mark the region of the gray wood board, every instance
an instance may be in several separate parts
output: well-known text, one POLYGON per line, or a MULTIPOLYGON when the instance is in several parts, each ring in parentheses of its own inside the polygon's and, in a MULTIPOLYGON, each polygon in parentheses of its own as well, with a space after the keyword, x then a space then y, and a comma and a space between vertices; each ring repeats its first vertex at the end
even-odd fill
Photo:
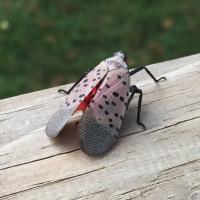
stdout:
POLYGON ((136 96, 125 116, 119 140, 115 147, 102 157, 95 158, 87 156, 79 148, 75 125, 67 126, 61 135, 54 139, 48 138, 45 133, 45 127, 49 118, 65 99, 64 95, 57 93, 58 88, 68 89, 70 85, 53 88, 6 99, 0 101, 0 199, 43 199, 57 200, 68 199, 106 199, 163 200, 168 199, 173 200, 200 199, 200 54, 195 55, 152 65, 147 67, 158 77, 165 75, 168 80, 155 84, 143 70, 130 80, 144 91, 141 119, 147 127, 145 131, 136 123, 137 101, 138 96, 136 96))

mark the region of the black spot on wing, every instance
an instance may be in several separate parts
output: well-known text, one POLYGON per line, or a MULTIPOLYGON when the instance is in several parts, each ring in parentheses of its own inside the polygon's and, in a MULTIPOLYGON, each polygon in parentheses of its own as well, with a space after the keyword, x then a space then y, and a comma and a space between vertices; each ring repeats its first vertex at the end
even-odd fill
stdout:
POLYGON ((108 113, 107 109, 104 113, 107 115, 109 115, 109 111, 108 113))
POLYGON ((81 94, 80 96, 79 94, 79 98, 81 98, 85 96, 85 94, 81 94))
POLYGON ((125 85, 128 84, 124 81, 122 82, 124 86, 125 85))
POLYGON ((121 79, 122 78, 121 75, 116 76, 119 78, 117 79, 121 79))
POLYGON ((86 79, 83 81, 84 83, 88 81, 88 79, 86 79))
POLYGON ((120 96, 120 99, 123 103, 124 101, 124 97, 120 96))
POLYGON ((110 105, 109 101, 105 101, 106 106, 107 105, 110 105))
POLYGON ((103 95, 103 98, 107 99, 107 96, 105 95, 103 95))
POLYGON ((103 106, 101 105, 98 106, 100 107, 98 108, 103 109, 103 106))
POLYGON ((114 127, 113 124, 109 124, 109 125, 112 129, 114 127))
POLYGON ((110 103, 114 106, 116 106, 116 103, 113 101, 110 103))
POLYGON ((88 85, 89 84, 84 84, 84 87, 87 87, 88 85))
POLYGON ((120 96, 119 95, 119 93, 117 92, 113 92, 113 95, 116 97, 120 96))
POLYGON ((112 122, 113 121, 110 117, 109 120, 109 122, 112 122))
POLYGON ((110 88, 110 85, 106 84, 106 87, 109 88, 110 88))
POLYGON ((114 113, 114 116, 117 117, 119 116, 118 113, 114 113))

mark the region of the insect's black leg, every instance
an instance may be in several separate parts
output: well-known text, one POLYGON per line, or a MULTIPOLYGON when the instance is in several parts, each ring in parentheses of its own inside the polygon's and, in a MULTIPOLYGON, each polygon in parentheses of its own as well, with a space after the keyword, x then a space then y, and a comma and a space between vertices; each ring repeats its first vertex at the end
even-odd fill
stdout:
POLYGON ((58 89, 59 94, 60 93, 63 93, 67 95, 69 94, 68 91, 67 91, 63 89, 58 89))
POLYGON ((137 123, 141 125, 145 130, 146 128, 146 127, 140 120, 141 108, 142 100, 142 96, 143 94, 141 89, 137 89, 136 93, 139 93, 138 107, 137 116, 137 123))
POLYGON ((143 96, 142 90, 138 88, 134 85, 132 85, 131 87, 130 85, 130 90, 131 94, 128 101, 127 105, 127 109, 130 103, 133 98, 134 94, 137 93, 139 94, 138 106, 137 115, 137 123, 141 125, 144 129, 146 129, 145 125, 140 121, 141 108, 142 100, 142 94, 143 96))
POLYGON ((158 79, 157 80, 151 72, 150 72, 148 68, 145 67, 147 66, 141 66, 143 67, 139 67, 130 71, 129 70, 130 76, 131 76, 138 72, 142 70, 145 70, 150 77, 156 82, 158 82, 162 80, 166 80, 166 77, 162 77, 158 79))
POLYGON ((128 100, 127 104, 127 108, 126 106, 127 110, 129 106, 131 101, 132 101, 133 98, 135 93, 136 93, 135 89, 136 91, 136 86, 135 85, 131 85, 133 86, 130 86, 130 91, 129 92, 131 93, 128 100))
POLYGON ((161 77, 158 79, 155 78, 153 74, 149 71, 149 69, 144 66, 144 69, 150 76, 155 82, 158 82, 162 80, 166 80, 166 77, 161 77))
POLYGON ((71 88, 67 91, 63 89, 59 89, 58 92, 63 92, 67 95, 70 94, 70 93, 78 84, 86 75, 87 74, 94 68, 91 68, 81 76, 71 88))

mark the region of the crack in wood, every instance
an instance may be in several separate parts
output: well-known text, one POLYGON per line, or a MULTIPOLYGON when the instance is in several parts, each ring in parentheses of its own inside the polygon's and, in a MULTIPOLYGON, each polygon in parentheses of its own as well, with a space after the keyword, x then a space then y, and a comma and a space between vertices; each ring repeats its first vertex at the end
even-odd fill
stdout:
POLYGON ((198 117, 195 117, 188 119, 177 122, 173 124, 169 125, 163 127, 150 132, 145 133, 142 135, 147 135, 155 132, 169 128, 175 126, 182 124, 186 122, 191 121, 196 119, 200 119, 200 116, 196 116, 198 117))
POLYGON ((187 165, 195 163, 199 163, 200 161, 200 159, 196 159, 194 160, 180 164, 181 165, 177 165, 166 169, 167 170, 162 170, 162 172, 164 172, 174 169, 187 165))
POLYGON ((0 157, 9 155, 10 154, 12 153, 6 153, 4 154, 0 154, 0 157))
MULTIPOLYGON (((140 187, 129 190, 120 194, 119 194, 112 196, 111 200, 112 199, 116 199, 118 197, 122 199, 123 199, 124 196, 131 193, 138 191, 140 191, 139 196, 143 198, 145 196, 143 196, 144 194, 154 190, 160 185, 164 183, 169 182, 178 178, 184 177, 186 175, 180 175, 175 177, 174 177, 163 180, 157 181, 159 182, 155 182, 151 184, 150 184, 140 187)), ((136 198, 132 198, 130 199, 134 199, 136 198)))
POLYGON ((37 186, 32 187, 19 191, 11 193, 7 195, 0 196, 0 200, 1 199, 17 195, 17 194, 32 190, 39 189, 37 188, 45 187, 51 185, 67 180, 76 178, 82 176, 87 175, 87 174, 95 172, 103 169, 107 167, 101 167, 97 169, 96 169, 86 172, 84 172, 84 173, 71 176, 60 179, 53 181, 48 181, 41 183, 35 184, 33 184, 37 186))
POLYGON ((82 197, 73 198, 70 200, 79 200, 83 198, 87 197, 91 198, 89 197, 93 198, 92 194, 93 195, 95 195, 106 191, 110 189, 108 188, 106 189, 100 190, 96 192, 91 193, 88 195, 80 196, 82 197))
POLYGON ((58 156, 63 155, 69 154, 70 153, 75 152, 81 149, 75 149, 70 151, 64 152, 63 152, 49 156, 37 159, 22 163, 20 163, 16 165, 9 166, 4 168, 1 168, 0 171, 6 170, 12 168, 17 167, 28 164, 35 162, 41 161, 47 159, 58 156))

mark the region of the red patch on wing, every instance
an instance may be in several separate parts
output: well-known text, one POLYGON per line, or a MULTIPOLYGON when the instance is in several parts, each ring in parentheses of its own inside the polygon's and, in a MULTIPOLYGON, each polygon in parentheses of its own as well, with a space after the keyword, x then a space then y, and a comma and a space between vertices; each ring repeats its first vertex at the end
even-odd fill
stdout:
POLYGON ((95 87, 94 87, 90 93, 89 92, 88 97, 87 95, 83 101, 79 106, 76 111, 84 111, 88 106, 94 97, 97 91, 101 84, 100 83, 95 87))

